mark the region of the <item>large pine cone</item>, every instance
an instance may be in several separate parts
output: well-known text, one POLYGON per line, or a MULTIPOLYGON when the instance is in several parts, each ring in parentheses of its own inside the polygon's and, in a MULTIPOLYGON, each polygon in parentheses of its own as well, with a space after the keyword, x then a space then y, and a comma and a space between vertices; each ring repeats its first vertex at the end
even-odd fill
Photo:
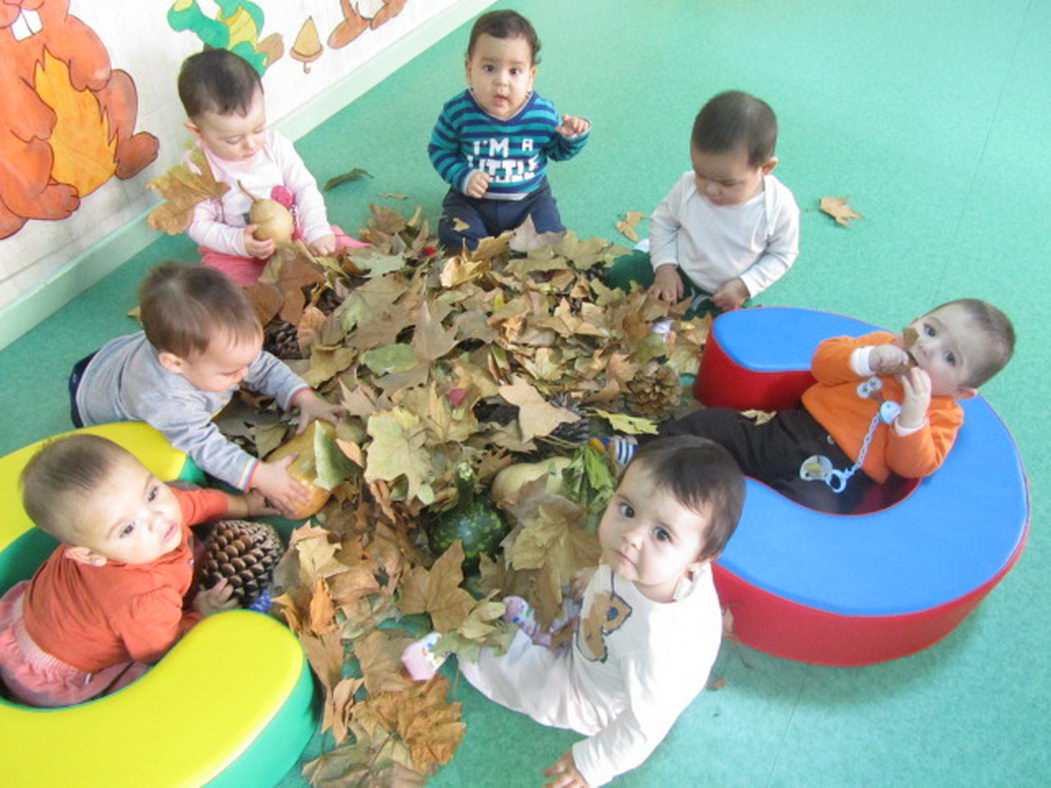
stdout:
POLYGON ((670 417, 680 402, 682 391, 682 385, 678 375, 670 366, 654 361, 642 370, 635 377, 626 387, 625 398, 628 409, 634 414, 660 421, 670 417))
POLYGON ((276 530, 269 524, 236 520, 225 520, 217 523, 205 542, 206 554, 202 573, 201 588, 206 589, 215 585, 220 579, 225 578, 232 587, 234 595, 244 607, 251 604, 269 584, 274 568, 284 552, 284 547, 276 530))

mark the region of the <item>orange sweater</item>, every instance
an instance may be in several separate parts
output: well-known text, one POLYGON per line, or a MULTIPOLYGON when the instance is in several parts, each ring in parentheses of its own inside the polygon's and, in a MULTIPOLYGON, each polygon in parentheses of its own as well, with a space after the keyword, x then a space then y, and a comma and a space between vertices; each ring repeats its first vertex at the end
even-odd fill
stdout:
POLYGON ((173 489, 183 513, 183 538, 177 548, 147 564, 128 564, 111 561, 99 567, 79 563, 65 555, 66 545, 60 545, 33 576, 25 596, 23 612, 26 631, 42 650, 87 673, 132 660, 155 662, 202 617, 196 612, 182 609, 193 579, 193 555, 189 526, 220 517, 227 512, 228 499, 220 490, 185 491, 173 489))
MULTIPOLYGON (((850 361, 853 351, 862 346, 888 344, 898 337, 888 332, 876 332, 858 338, 840 337, 827 340, 820 344, 812 360, 811 370, 817 382, 803 393, 802 405, 829 433, 844 452, 855 461, 858 457, 864 437, 879 406, 877 399, 858 397, 857 386, 864 379, 853 371, 850 361)), ((947 396, 932 397, 925 426, 906 436, 899 436, 892 425, 879 424, 863 464, 864 473, 881 484, 893 472, 905 478, 921 478, 930 475, 940 467, 952 446, 963 420, 963 411, 954 398, 947 396)), ((883 386, 879 393, 884 400, 903 401, 903 386, 892 376, 880 376, 883 386)))

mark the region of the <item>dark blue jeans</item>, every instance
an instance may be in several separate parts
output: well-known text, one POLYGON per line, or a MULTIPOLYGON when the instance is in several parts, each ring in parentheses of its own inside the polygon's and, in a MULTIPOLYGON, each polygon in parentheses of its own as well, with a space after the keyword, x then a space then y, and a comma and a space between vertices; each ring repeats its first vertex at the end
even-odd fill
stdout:
POLYGON ((74 426, 79 429, 85 426, 77 408, 76 401, 76 395, 84 372, 90 362, 97 353, 94 352, 78 361, 74 366, 68 380, 68 387, 70 399, 71 413, 71 420, 74 426))
POLYGON ((556 201, 545 178, 544 182, 533 192, 521 200, 499 200, 469 197, 454 189, 449 191, 442 203, 443 213, 439 223, 439 239, 448 250, 455 252, 460 251, 465 243, 470 250, 476 248, 480 240, 518 227, 531 215, 537 233, 564 231, 556 201), (468 225, 466 229, 454 230, 454 219, 459 219, 468 225))

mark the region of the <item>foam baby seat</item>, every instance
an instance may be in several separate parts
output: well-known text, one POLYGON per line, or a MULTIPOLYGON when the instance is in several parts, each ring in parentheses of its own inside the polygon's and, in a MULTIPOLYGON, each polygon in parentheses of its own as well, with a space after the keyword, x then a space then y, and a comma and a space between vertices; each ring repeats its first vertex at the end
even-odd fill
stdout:
MULTIPOLYGON (((49 710, 32 708, 0 700, 0 735, 6 754, 2 781, 9 785, 182 786, 186 785, 257 786, 276 784, 294 764, 317 726, 311 674, 297 639, 282 625, 266 615, 245 611, 232 611, 209 617, 195 627, 145 676, 112 695, 72 707, 49 710)), ((22 507, 17 478, 39 446, 38 442, 0 458, 0 497, 4 512, 0 521, 0 593, 32 574, 58 543, 32 525, 22 507)), ((200 472, 157 431, 145 424, 128 422, 80 429, 109 438, 128 449, 162 480, 191 479, 200 472)))
MULTIPOLYGON (((826 514, 799 505, 753 479, 746 479, 746 501, 739 526, 713 570, 722 605, 732 611, 735 636, 747 645, 775 655, 818 664, 847 666, 882 662, 921 651, 950 633, 1006 574, 1021 555, 1028 538, 1030 506, 1027 481, 1014 441, 993 409, 981 396, 961 402, 966 420, 942 468, 923 480, 883 488, 890 499, 868 505, 871 510, 849 515, 826 514)), ((844 316, 797 308, 763 307, 723 313, 713 323, 694 388, 695 397, 707 406, 773 410, 797 407, 801 393, 814 381, 809 371, 812 354, 823 339, 841 335, 860 336, 877 328, 844 316)))

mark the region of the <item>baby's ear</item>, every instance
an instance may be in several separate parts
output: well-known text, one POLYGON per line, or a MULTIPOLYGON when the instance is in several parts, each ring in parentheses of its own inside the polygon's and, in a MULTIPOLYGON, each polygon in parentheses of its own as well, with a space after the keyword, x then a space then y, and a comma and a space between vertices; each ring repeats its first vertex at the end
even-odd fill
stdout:
POLYGON ((954 398, 960 400, 971 399, 978 395, 978 391, 977 388, 971 387, 958 387, 954 394, 954 398))
POLYGON ((200 128, 196 124, 189 120, 184 122, 185 129, 186 127, 194 137, 199 139, 201 135, 200 128))
POLYGON ((76 562, 92 566, 103 566, 108 562, 106 557, 84 546, 68 546, 65 551, 65 555, 76 562))
POLYGON ((159 362, 163 368, 172 373, 181 375, 186 361, 181 357, 169 351, 159 351, 157 357, 159 362))
POLYGON ((775 156, 770 158, 767 162, 760 166, 760 170, 763 176, 768 175, 775 169, 779 162, 778 158, 775 156))

